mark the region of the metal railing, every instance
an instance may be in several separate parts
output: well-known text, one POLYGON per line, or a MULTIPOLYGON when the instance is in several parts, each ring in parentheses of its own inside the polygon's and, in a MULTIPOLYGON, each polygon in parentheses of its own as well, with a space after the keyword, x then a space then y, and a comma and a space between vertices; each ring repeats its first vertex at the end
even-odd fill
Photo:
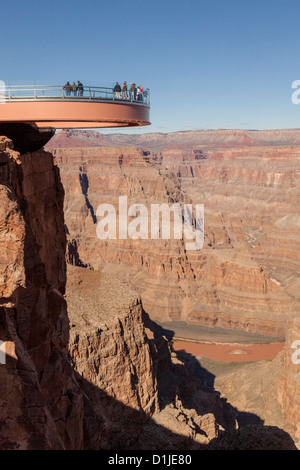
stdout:
POLYGON ((150 90, 148 89, 142 91, 130 92, 128 87, 127 93, 119 92, 114 92, 114 88, 110 87, 86 86, 84 84, 82 88, 77 86, 74 92, 70 84, 71 89, 67 90, 65 85, 63 86, 58 86, 48 85, 50 86, 29 85, 13 86, 7 85, 1 89, 1 100, 15 101, 16 100, 26 101, 37 100, 53 101, 58 100, 106 101, 129 102, 144 105, 150 107, 150 90))

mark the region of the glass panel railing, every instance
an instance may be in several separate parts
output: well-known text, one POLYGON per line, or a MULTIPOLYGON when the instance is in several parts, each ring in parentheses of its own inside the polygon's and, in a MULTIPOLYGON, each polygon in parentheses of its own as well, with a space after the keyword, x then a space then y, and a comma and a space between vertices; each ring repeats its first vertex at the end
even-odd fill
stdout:
POLYGON ((86 86, 81 84, 74 86, 71 84, 67 84, 63 86, 45 85, 7 85, 1 88, 2 92, 2 96, 9 100, 24 100, 28 99, 32 100, 53 99, 76 99, 106 101, 123 101, 139 103, 150 107, 150 91, 148 88, 139 90, 141 89, 138 88, 131 92, 128 87, 127 91, 117 91, 114 87, 100 86, 86 86))

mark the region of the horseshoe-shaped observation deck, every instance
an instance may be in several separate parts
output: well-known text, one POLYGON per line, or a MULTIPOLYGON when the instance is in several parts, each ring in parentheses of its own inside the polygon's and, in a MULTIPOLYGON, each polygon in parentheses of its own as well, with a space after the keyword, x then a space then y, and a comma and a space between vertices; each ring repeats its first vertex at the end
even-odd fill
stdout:
POLYGON ((22 151, 35 150, 42 147, 50 139, 57 129, 75 128, 79 129, 98 128, 129 127, 150 125, 150 93, 148 88, 141 93, 130 93, 129 88, 126 94, 115 92, 113 87, 95 86, 78 86, 76 91, 61 85, 51 85, 47 86, 35 85, 8 86, 3 83, 0 87, 0 133, 13 139, 17 149, 22 151), (30 140, 33 145, 28 145, 30 140), (32 143, 35 139, 36 145, 32 143))
POLYGON ((72 91, 65 90, 63 86, 41 86, 31 85, 29 86, 5 86, 3 91, 0 95, 0 103, 6 106, 0 106, 0 122, 18 122, 31 124, 37 127, 72 128, 100 128, 142 126, 149 125, 150 94, 148 89, 140 94, 133 95, 128 90, 126 96, 114 92, 112 88, 83 86, 83 90, 72 91))

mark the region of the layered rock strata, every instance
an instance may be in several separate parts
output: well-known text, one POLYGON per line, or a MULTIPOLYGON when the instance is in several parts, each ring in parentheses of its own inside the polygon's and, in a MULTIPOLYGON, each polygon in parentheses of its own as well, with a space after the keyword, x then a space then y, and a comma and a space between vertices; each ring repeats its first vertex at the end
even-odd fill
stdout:
POLYGON ((85 395, 84 415, 85 419, 85 448, 96 449, 137 449, 160 450, 189 449, 297 449, 294 441, 298 424, 297 399, 293 400, 292 390, 298 396, 295 387, 297 374, 293 374, 293 380, 286 381, 286 364, 282 363, 282 353, 273 361, 264 361, 254 364, 247 364, 237 370, 216 377, 208 372, 194 357, 184 353, 175 354, 158 325, 153 322, 144 311, 137 294, 110 274, 69 266, 68 271, 67 297, 71 325, 70 342, 70 355, 77 379, 85 395), (283 412, 277 398, 278 391, 282 391, 279 400, 284 408, 283 412))
POLYGON ((141 295, 144 307, 153 319, 162 321, 179 320, 214 327, 232 328, 270 336, 284 337, 288 327, 299 312, 299 274, 300 270, 298 216, 300 176, 299 172, 300 156, 298 147, 272 145, 246 147, 180 150, 170 149, 159 154, 132 148, 56 148, 56 154, 66 192, 65 213, 70 240, 71 262, 80 265, 89 265, 98 270, 114 273, 134 287, 141 295), (184 240, 151 239, 125 240, 99 240, 96 233, 97 221, 97 207, 103 203, 111 204, 118 209, 119 196, 128 196, 128 207, 134 203, 142 203, 150 210, 151 204, 194 204, 203 203, 205 208, 205 242, 202 250, 188 251, 184 240))
POLYGON ((219 434, 220 430, 236 425, 234 420, 225 414, 218 392, 201 384, 196 384, 195 380, 182 363, 172 351, 166 338, 162 337, 158 326, 154 324, 144 312, 139 297, 125 285, 109 274, 102 274, 96 271, 70 266, 68 270, 67 298, 71 329, 70 334, 70 355, 78 379, 88 400, 85 405, 91 407, 93 411, 86 411, 85 416, 89 415, 89 428, 94 430, 93 435, 94 439, 89 437, 86 447, 99 449, 171 449, 190 448, 199 449, 219 434))
POLYGON ((53 156, 49 153, 42 151, 22 156, 15 152, 11 141, 4 137, 0 139, 1 166, 0 171, 1 226, 0 231, 1 258, 0 263, 0 338, 5 344, 6 352, 5 363, 0 364, 1 385, 0 396, 0 449, 52 449, 81 448, 83 440, 82 429, 83 414, 82 393, 77 384, 67 356, 68 332, 68 322, 64 297, 65 281, 65 252, 66 240, 63 215, 63 191, 57 166, 53 164, 53 156))
POLYGON ((126 147, 131 146, 147 148, 153 151, 162 151, 176 149, 182 150, 199 148, 226 148, 250 146, 256 146, 300 145, 300 129, 294 129, 262 130, 220 129, 213 130, 207 129, 188 131, 183 131, 168 133, 158 133, 126 134, 118 133, 102 134, 97 131, 85 130, 87 131, 67 129, 56 134, 52 140, 46 145, 52 149, 63 148, 86 147, 126 147))

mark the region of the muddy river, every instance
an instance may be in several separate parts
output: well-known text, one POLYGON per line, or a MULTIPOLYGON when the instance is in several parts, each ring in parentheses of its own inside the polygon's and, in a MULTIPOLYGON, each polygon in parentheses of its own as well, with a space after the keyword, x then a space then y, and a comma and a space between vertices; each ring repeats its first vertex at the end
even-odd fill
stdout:
POLYGON ((173 344, 173 347, 175 351, 183 350, 192 355, 203 357, 216 361, 235 362, 245 362, 265 360, 271 360, 283 349, 285 342, 262 344, 246 344, 234 343, 230 344, 212 343, 206 343, 176 340, 173 344))

